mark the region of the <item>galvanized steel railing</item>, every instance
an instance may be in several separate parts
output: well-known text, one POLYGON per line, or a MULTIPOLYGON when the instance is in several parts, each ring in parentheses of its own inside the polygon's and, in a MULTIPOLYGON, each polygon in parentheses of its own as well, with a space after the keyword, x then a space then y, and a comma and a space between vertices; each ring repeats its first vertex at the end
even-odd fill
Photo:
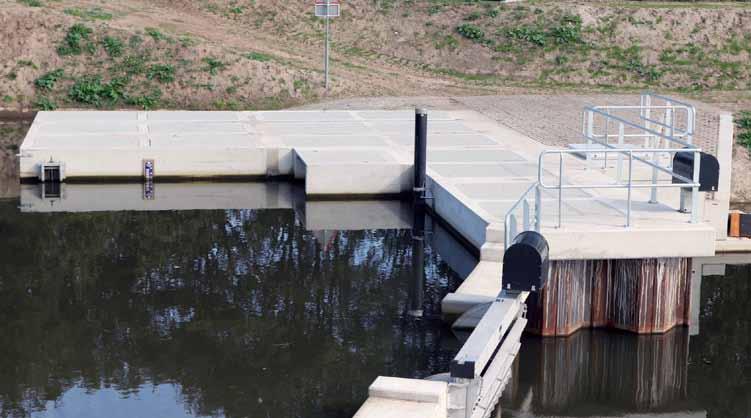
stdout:
MULTIPOLYGON (((691 223, 698 223, 699 187, 699 163, 695 164, 691 179, 675 173, 672 168, 672 156, 678 152, 694 152, 694 161, 700 161, 700 149, 692 144, 695 132, 696 112, 692 105, 650 93, 641 95, 641 106, 590 106, 585 108, 582 133, 587 142, 585 149, 565 150, 548 150, 541 153, 538 162, 538 179, 507 212, 504 219, 506 249, 518 233, 529 230, 540 231, 542 220, 542 190, 557 190, 557 228, 563 227, 563 191, 573 189, 626 189, 626 202, 625 226, 629 228, 632 224, 632 189, 651 188, 650 203, 657 203, 657 189, 662 188, 692 189, 691 223), (564 155, 585 155, 588 170, 595 155, 602 155, 604 169, 608 169, 608 155, 617 154, 616 179, 614 183, 592 184, 565 184, 564 155), (544 162, 547 155, 558 155, 558 184, 546 184, 544 180, 544 162), (634 182, 634 162, 652 167, 652 177, 650 183, 634 182), (638 122, 619 116, 617 112, 638 110, 638 122), (660 172, 670 175, 670 183, 658 181, 660 172), (644 139, 644 145, 627 144, 634 138, 644 139), (666 166, 660 164, 661 155, 669 157, 666 166), (523 221, 520 231, 517 214, 520 210, 523 221), (675 115, 682 112, 682 124, 678 123, 675 115), (661 120, 654 118, 659 111, 662 116, 661 120), (626 179, 624 179, 624 167, 628 167, 626 179), (617 144, 611 143, 610 138, 617 138, 617 144), (611 127, 617 128, 617 133, 611 133, 611 127), (660 142, 664 143, 664 147, 659 147, 660 142), (645 154, 650 157, 639 156, 645 154)), ((681 210, 685 209, 681 199, 681 210)))

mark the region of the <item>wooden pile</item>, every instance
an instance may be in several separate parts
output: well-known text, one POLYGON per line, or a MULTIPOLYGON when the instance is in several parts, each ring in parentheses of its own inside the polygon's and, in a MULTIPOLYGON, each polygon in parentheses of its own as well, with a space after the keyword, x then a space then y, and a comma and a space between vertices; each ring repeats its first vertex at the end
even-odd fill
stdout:
POLYGON ((689 325, 691 260, 683 258, 660 258, 656 259, 622 260, 589 260, 555 261, 551 263, 550 277, 546 286, 538 296, 528 300, 529 331, 545 336, 567 336, 582 328, 597 327, 615 328, 641 334, 663 333, 679 325, 689 325))

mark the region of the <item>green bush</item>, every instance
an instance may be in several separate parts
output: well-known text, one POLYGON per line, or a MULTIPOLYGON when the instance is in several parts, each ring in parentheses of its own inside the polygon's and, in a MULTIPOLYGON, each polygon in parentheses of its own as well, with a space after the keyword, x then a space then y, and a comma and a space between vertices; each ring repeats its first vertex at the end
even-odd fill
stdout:
POLYGON ((736 124, 739 129, 737 136, 738 143, 750 149, 751 149, 751 111, 742 111, 736 118, 736 124))
POLYGON ((743 130, 751 130, 751 111, 744 111, 739 114, 737 118, 736 123, 739 128, 743 130))
POLYGON ((147 78, 150 80, 155 79, 162 83, 172 83, 175 79, 175 70, 174 66, 166 64, 153 64, 149 69, 147 73, 147 78))
POLYGON ((479 27, 475 25, 466 23, 468 24, 463 24, 458 26, 456 30, 459 34, 468 39, 475 41, 480 41, 484 39, 485 35, 484 31, 479 27))
POLYGON ((465 20, 470 21, 474 21, 478 20, 482 18, 482 15, 480 11, 474 11, 465 17, 465 20))
POLYGON ((104 102, 115 103, 125 97, 124 89, 127 83, 127 79, 119 78, 112 79, 110 82, 103 82, 102 77, 98 75, 88 75, 77 80, 70 89, 68 94, 69 98, 75 102, 97 106, 101 106, 104 102))
POLYGON ((526 26, 508 29, 506 32, 507 37, 532 43, 538 46, 545 46, 546 42, 546 33, 542 29, 534 27, 526 26))
POLYGON ((55 86, 57 82, 64 74, 63 69, 57 69, 43 75, 36 79, 34 83, 36 88, 46 91, 51 91, 55 86))
POLYGON ((576 15, 564 15, 558 25, 552 28, 549 35, 554 39, 557 44, 563 44, 578 43, 582 41, 581 33, 582 29, 582 21, 580 16, 576 15))
POLYGON ((47 97, 42 96, 36 99, 33 105, 35 109, 43 111, 52 111, 57 109, 57 105, 52 100, 47 97))
POLYGON ((32 7, 43 7, 43 3, 39 0, 18 0, 18 2, 27 6, 32 7))
POLYGON ((124 48, 124 43, 120 39, 110 36, 106 36, 102 41, 103 46, 109 56, 114 57, 118 57, 122 55, 124 48))
POLYGON ((127 103, 131 105, 136 106, 145 110, 150 110, 156 108, 158 105, 162 95, 162 91, 156 89, 151 92, 147 94, 140 95, 134 96, 129 96, 127 99, 127 103))
POLYGON ((127 56, 117 65, 116 69, 125 73, 130 76, 142 74, 146 71, 146 64, 147 58, 143 56, 137 55, 135 56, 127 56))
POLYGON ((97 20, 111 20, 114 16, 110 13, 105 11, 98 7, 95 7, 87 9, 73 8, 68 8, 64 9, 64 13, 84 19, 97 20))
POLYGON ((228 65, 219 60, 215 58, 211 57, 207 57, 202 60, 207 64, 206 70, 212 75, 216 75, 220 71, 226 68, 228 65))
POLYGON ((83 49, 81 42, 88 39, 93 32, 93 30, 82 24, 75 24, 70 27, 62 43, 57 50, 58 54, 62 56, 69 55, 80 55, 83 49))
POLYGON ((155 41, 166 41, 170 40, 170 38, 162 33, 158 29, 150 27, 146 28, 145 29, 146 34, 150 36, 155 41))
POLYGON ((251 52, 249 53, 244 55, 246 59, 263 62, 270 61, 274 58, 272 56, 258 52, 251 52))

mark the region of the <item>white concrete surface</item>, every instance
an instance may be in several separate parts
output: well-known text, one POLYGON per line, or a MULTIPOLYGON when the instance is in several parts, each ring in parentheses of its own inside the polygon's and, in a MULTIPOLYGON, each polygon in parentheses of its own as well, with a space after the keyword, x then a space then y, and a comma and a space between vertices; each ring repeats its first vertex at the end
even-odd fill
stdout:
MULTIPOLYGON (((21 177, 35 177, 42 161, 63 160, 68 178, 83 176, 110 177, 141 177, 143 159, 155 159, 156 176, 187 176, 192 177, 293 175, 303 181, 308 195, 379 195, 411 191, 414 125, 413 111, 292 111, 266 112, 169 112, 40 112, 21 147, 21 177)), ((428 185, 432 209, 480 251, 485 261, 502 262, 505 216, 524 190, 537 179, 537 157, 548 147, 473 111, 430 112, 428 143, 429 150, 428 185)), ((622 189, 574 190, 563 192, 562 227, 558 228, 558 191, 544 190, 542 196, 542 232, 550 241, 552 259, 684 257, 713 256, 715 236, 722 237, 722 216, 725 205, 725 182, 714 200, 704 204, 703 223, 689 224, 690 216, 677 212, 677 191, 660 191, 661 204, 648 204, 648 189, 638 189, 633 192, 632 226, 625 229, 626 191, 622 189)), ((568 185, 613 182, 613 164, 604 170, 587 168, 583 161, 571 157, 566 169, 568 185)), ((545 182, 556 184, 556 165, 546 160, 545 182)), ((636 167, 635 177, 649 178, 651 171, 636 167)), ((721 140, 733 130, 725 122, 721 140)))
POLYGON ((445 418, 447 414, 447 404, 448 384, 443 382, 414 379, 409 379, 379 376, 369 388, 369 398, 357 412, 355 418, 437 418, 445 418))

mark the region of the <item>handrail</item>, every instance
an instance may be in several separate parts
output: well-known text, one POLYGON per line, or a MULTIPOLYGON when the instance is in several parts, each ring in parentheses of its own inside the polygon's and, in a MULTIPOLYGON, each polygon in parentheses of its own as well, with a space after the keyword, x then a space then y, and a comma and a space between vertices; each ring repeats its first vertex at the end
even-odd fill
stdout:
POLYGON ((669 141, 689 148, 693 146, 693 144, 677 139, 674 135, 666 135, 647 127, 644 127, 626 119, 601 110, 593 106, 587 106, 584 111, 600 115, 608 119, 611 119, 623 125, 642 130, 645 132, 669 141))
POLYGON ((527 198, 533 190, 535 191, 534 212, 534 230, 540 233, 541 223, 541 201, 540 186, 539 181, 530 186, 522 195, 520 199, 510 207, 504 218, 504 230, 505 234, 504 245, 504 249, 507 250, 512 240, 516 237, 517 221, 514 212, 521 206, 523 206, 523 231, 531 230, 531 219, 529 203, 527 198))
MULTIPOLYGON (((539 233, 541 226, 541 190, 558 190, 558 227, 563 226, 563 191, 573 189, 623 189, 627 190, 626 227, 632 226, 632 193, 634 189, 651 189, 650 203, 657 203, 657 190, 661 188, 691 189, 692 196, 691 223, 698 223, 700 175, 700 164, 694 164, 692 176, 679 175, 672 168, 672 156, 666 166, 661 165, 659 156, 666 154, 670 156, 680 152, 694 153, 694 161, 700 161, 701 149, 693 144, 697 111, 693 105, 648 92, 641 94, 641 106, 624 105, 586 106, 583 113, 582 134, 589 144, 584 149, 546 150, 539 154, 537 179, 508 210, 504 218, 506 249, 517 234, 518 225, 517 214, 521 206, 524 219, 523 230, 530 230, 533 226, 539 233), (618 154, 616 182, 604 184, 564 184, 564 155, 585 155, 588 169, 594 154, 603 154, 604 168, 608 168, 608 155, 618 154), (547 155, 559 155, 558 184, 545 184, 544 160, 547 155), (634 181, 634 161, 652 168, 652 181, 634 181), (639 119, 643 124, 637 123, 613 113, 618 110, 639 110, 639 119), (676 119, 673 114, 678 111, 686 112, 685 128, 676 126, 676 119), (645 138, 644 146, 625 144, 625 138, 645 138), (605 120, 604 133, 595 132, 595 114, 598 121, 605 120), (670 176, 671 182, 659 182, 659 172, 670 176), (663 111, 664 121, 653 118, 654 110, 663 111), (534 224, 529 202, 534 189, 534 224), (664 147, 654 146, 653 139, 664 141, 664 147), (628 164, 628 177, 623 179, 624 163, 628 164), (618 138, 618 144, 611 144, 609 138, 618 138), (611 126, 617 129, 617 134, 610 134, 611 126), (637 130, 626 134, 626 127, 637 130), (653 104, 653 101, 663 101, 665 104, 653 104), (595 144, 602 146, 595 149, 589 147, 595 144), (645 158, 641 154, 652 154, 645 158)), ((684 206, 684 192, 681 192, 681 212, 689 212, 684 206)))

